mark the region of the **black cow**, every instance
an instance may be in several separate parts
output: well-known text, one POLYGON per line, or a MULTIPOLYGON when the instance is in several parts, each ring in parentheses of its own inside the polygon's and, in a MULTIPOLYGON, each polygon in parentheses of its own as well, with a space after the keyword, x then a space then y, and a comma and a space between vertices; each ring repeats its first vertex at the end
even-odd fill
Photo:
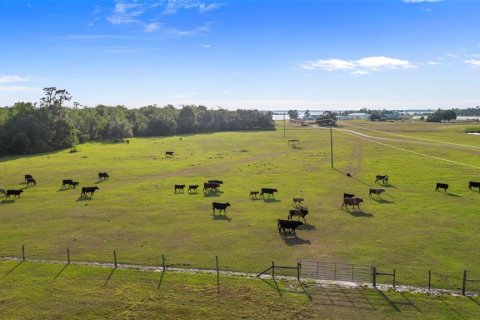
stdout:
POLYGON ((480 182, 476 182, 470 181, 469 184, 469 189, 471 190, 473 188, 479 188, 479 193, 480 191, 480 182))
POLYGON ((98 175, 98 180, 105 180, 109 178, 109 176, 107 172, 99 172, 98 175))
POLYGON ((356 205, 359 211, 360 209, 359 205, 362 201, 363 203, 363 199, 359 198, 344 198, 343 201, 341 208, 342 209, 345 205, 345 207, 348 211, 348 205, 352 206, 353 208, 353 210, 356 205))
POLYGON ((375 181, 375 183, 378 183, 378 181, 382 181, 383 184, 388 183, 388 179, 389 179, 388 175, 377 175, 375 181))
POLYGON ((165 153, 165 157, 170 156, 168 157, 172 157, 174 154, 174 152, 173 151, 166 151, 165 153))
POLYGON ((344 193, 343 199, 344 198, 353 198, 356 196, 354 194, 344 193))
POLYGON ((63 188, 67 185, 71 187, 76 188, 77 185, 79 185, 79 182, 77 181, 75 181, 71 179, 64 179, 62 182, 62 188, 63 188))
POLYGON ((268 197, 272 196, 273 198, 275 197, 274 194, 276 192, 278 192, 278 190, 273 188, 262 188, 261 191, 260 195, 263 199, 265 193, 268 194, 268 197))
POLYGON ((444 189, 444 192, 446 192, 449 186, 447 185, 449 184, 441 183, 436 183, 436 186, 435 191, 439 191, 439 189, 444 189))
POLYGON ((177 191, 181 192, 179 191, 183 192, 185 187, 185 185, 177 185, 177 183, 174 187, 174 192, 176 193, 177 191))
POLYGON ((226 208, 230 206, 230 204, 228 203, 224 203, 212 202, 212 208, 214 216, 215 214, 215 210, 218 209, 220 213, 223 210, 226 216, 226 208))
POLYGON ((188 190, 189 193, 194 192, 196 193, 199 186, 200 185, 189 185, 188 190))
POLYGON ((0 188, 0 194, 4 194, 2 195, 6 196, 6 190, 2 188, 0 188))
POLYGON ((36 185, 36 180, 33 178, 28 178, 26 182, 27 185, 36 185))
POLYGON ((6 198, 10 198, 11 195, 15 196, 14 197, 14 198, 16 197, 20 197, 20 194, 23 193, 23 190, 15 190, 9 189, 11 190, 6 190, 6 198))
POLYGON ((298 210, 294 209, 290 210, 289 213, 288 220, 293 220, 291 219, 295 216, 297 216, 299 221, 300 217, 304 219, 304 220, 306 224, 306 221, 305 216, 309 213, 307 209, 303 208, 302 208, 298 210))
POLYGON ((87 197, 87 193, 89 193, 92 198, 96 190, 98 190, 100 189, 96 186, 92 187, 82 187, 81 197, 82 196, 87 197))
POLYGON ((221 180, 208 180, 209 183, 216 183, 220 185, 221 184, 223 184, 223 181, 221 180))
POLYGON ((205 182, 203 188, 203 192, 208 192, 213 190, 217 191, 217 189, 219 186, 219 184, 214 182, 205 182))
POLYGON ((27 183, 28 179, 30 179, 34 177, 30 174, 26 174, 24 177, 25 183, 27 183))
POLYGON ((372 197, 372 194, 377 195, 380 197, 380 196, 384 191, 385 193, 385 189, 379 188, 370 188, 369 191, 369 196, 372 197))
POLYGON ((280 236, 282 234, 282 230, 284 234, 287 235, 287 230, 289 230, 291 234, 295 235, 296 236, 295 230, 301 225, 303 225, 303 223, 299 221, 295 221, 285 220, 278 219, 278 223, 277 224, 280 236))

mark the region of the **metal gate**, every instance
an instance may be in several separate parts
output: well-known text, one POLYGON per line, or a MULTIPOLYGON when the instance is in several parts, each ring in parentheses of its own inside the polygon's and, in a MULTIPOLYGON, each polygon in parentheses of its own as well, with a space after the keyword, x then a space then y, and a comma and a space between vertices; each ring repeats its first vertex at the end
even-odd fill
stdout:
POLYGON ((353 282, 358 283, 371 283, 372 279, 372 267, 367 265, 360 265, 340 263, 324 262, 305 260, 301 260, 302 270, 302 278, 337 281, 353 282))

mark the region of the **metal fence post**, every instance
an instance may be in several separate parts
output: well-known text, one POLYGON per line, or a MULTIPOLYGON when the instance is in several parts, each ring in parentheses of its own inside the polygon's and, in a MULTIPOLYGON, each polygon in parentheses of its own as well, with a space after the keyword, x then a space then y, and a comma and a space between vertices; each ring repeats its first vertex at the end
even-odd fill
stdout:
POLYGON ((216 256, 216 265, 217 281, 217 292, 218 294, 220 290, 219 289, 219 269, 218 256, 216 256))
POLYGON ((462 295, 466 296, 466 288, 467 274, 467 270, 464 270, 463 276, 462 291, 462 295))
POLYGON ((163 271, 164 273, 166 269, 165 262, 165 258, 163 252, 162 254, 162 261, 163 271))
POLYGON ((69 248, 67 248, 67 261, 69 265, 70 263, 70 255, 69 248))
POLYGON ((376 288, 376 281, 377 271, 376 267, 373 267, 372 270, 372 283, 374 288, 376 288))
POLYGON ((431 288, 431 271, 429 268, 428 273, 428 289, 430 292, 431 288))
POLYGON ((297 277, 298 281, 300 281, 301 267, 301 263, 297 261, 297 277))
POLYGON ((25 261, 26 260, 25 257, 25 247, 26 246, 22 245, 22 260, 25 261))
POLYGON ((319 277, 319 263, 317 260, 317 269, 316 267, 317 280, 319 277))
POLYGON ((114 252, 114 267, 116 270, 117 266, 117 261, 116 250, 114 250, 113 254, 114 252))
POLYGON ((275 268, 274 261, 272 261, 272 278, 275 279, 275 268))
POLYGON ((393 288, 397 287, 396 286, 396 269, 394 269, 393 272, 393 288))

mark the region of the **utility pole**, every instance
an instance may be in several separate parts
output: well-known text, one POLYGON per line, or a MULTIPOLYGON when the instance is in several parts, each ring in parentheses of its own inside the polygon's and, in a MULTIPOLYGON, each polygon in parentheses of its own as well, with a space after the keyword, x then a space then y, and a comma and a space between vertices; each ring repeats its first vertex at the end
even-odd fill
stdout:
POLYGON ((333 142, 332 129, 332 125, 330 125, 330 136, 331 140, 330 138, 331 142, 331 166, 332 170, 334 168, 333 163, 333 142))
POLYGON ((286 137, 286 133, 285 130, 286 132, 285 115, 286 115, 284 111, 283 116, 283 120, 284 134, 284 138, 286 137))

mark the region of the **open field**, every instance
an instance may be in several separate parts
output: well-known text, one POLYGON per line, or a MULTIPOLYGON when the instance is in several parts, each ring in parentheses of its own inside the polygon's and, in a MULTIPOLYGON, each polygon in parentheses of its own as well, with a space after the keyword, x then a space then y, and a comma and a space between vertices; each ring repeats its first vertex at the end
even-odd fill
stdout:
POLYGON ((0 308, 3 319, 37 319, 41 318, 56 319, 245 319, 431 319, 477 319, 480 314, 480 300, 476 297, 432 296, 391 291, 384 292, 363 288, 347 288, 307 284, 307 289, 312 297, 311 302, 295 282, 247 279, 221 276, 220 281, 220 294, 216 290, 216 276, 209 275, 149 272, 91 267, 72 265, 67 266, 27 262, 1 261, 0 266, 0 308))
POLYGON ((77 147, 79 152, 69 154, 68 150, 50 154, 0 159, 0 186, 11 189, 26 187, 20 199, 11 202, 0 197, 0 256, 19 255, 21 246, 25 245, 28 258, 64 259, 66 247, 70 248, 74 260, 111 261, 112 250, 117 250, 119 261, 142 264, 159 264, 161 253, 165 253, 169 264, 212 267, 216 256, 220 257, 223 269, 246 271, 262 271, 273 261, 290 266, 300 259, 370 264, 385 268, 402 270, 413 268, 460 275, 464 269, 478 270, 479 217, 480 192, 467 190, 468 180, 480 181, 480 137, 463 134, 463 130, 471 125, 445 124, 348 122, 355 125, 408 136, 399 137, 346 125, 334 130, 335 169, 330 169, 330 135, 327 129, 288 127, 286 139, 280 123, 277 131, 251 132, 233 132, 145 139, 130 139, 130 144, 88 143, 77 147), (286 219, 293 197, 303 197, 310 212, 307 217, 308 225, 297 231, 298 239, 283 240, 279 235, 276 226, 276 218, 286 219), (200 189, 198 194, 174 194, 173 184, 200 184, 209 179, 222 179, 225 183, 217 196, 205 196, 200 189), (381 200, 368 199, 368 188, 374 185, 375 174, 388 174, 391 182, 381 200), (81 186, 96 186, 100 188, 91 200, 79 198, 81 188, 61 191, 61 179, 77 179, 81 186), (343 192, 354 193, 363 198, 362 211, 340 210, 343 192), (280 190, 275 200, 250 200, 249 191, 271 186, 280 190), (227 219, 212 216, 211 201, 230 202, 232 206, 227 209, 227 219), (26 172, 32 174, 38 182, 38 186, 28 187, 21 183, 26 172), (352 130, 374 137, 388 137, 396 140, 365 139, 342 129, 352 130), (433 191, 437 182, 446 182, 451 186, 447 193, 433 191), (111 175, 108 181, 97 183, 98 171, 106 171, 111 175), (411 137, 468 145, 460 146, 419 140, 416 144, 411 137), (301 149, 294 149, 287 145, 287 139, 299 139, 301 149), (163 158, 166 150, 176 151, 174 158, 163 158), (442 159, 429 158, 425 154, 442 159))

